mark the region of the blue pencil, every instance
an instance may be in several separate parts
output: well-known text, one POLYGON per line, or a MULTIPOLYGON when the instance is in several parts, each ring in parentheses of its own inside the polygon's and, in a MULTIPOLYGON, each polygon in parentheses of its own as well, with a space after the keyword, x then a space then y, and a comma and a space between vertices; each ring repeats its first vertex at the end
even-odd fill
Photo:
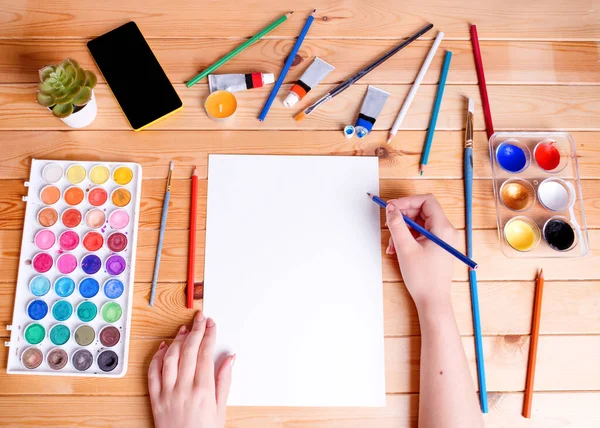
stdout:
MULTIPOLYGON (((464 154, 464 181, 466 211, 467 257, 473 257, 472 230, 472 193, 473 171, 473 156, 472 152, 473 140, 473 126, 474 104, 473 100, 469 98, 466 128, 464 154)), ((475 342, 477 370, 479 388, 480 404, 483 413, 488 413, 488 407, 484 360, 481 326, 476 273, 474 270, 469 270, 469 277, 475 342)))
MULTIPOLYGON (((478 264, 450 245, 430 232, 410 218, 403 214, 403 218, 407 224, 418 232, 444 249, 467 265, 472 269, 476 269, 478 264)), ((387 207, 387 203, 378 196, 367 193, 370 198, 384 209, 387 207)))
POLYGON ((163 204, 159 238, 156 257, 153 277, 150 300, 149 302, 150 306, 153 306, 155 295, 156 287, 158 279, 160 264, 164 235, 165 232, 170 198, 171 180, 173 168, 173 160, 170 163, 167 180, 167 184, 165 196, 163 204))
POLYGON ((311 25, 314 20, 314 15, 317 9, 314 9, 307 19, 295 44, 286 61, 284 66, 274 85, 270 94, 264 105, 262 110, 258 118, 259 121, 264 121, 275 98, 298 52, 311 25))
POLYGON ((440 80, 437 91, 434 106, 430 120, 420 164, 420 175, 423 175, 425 167, 428 163, 428 159, 432 144, 435 131, 436 124, 440 109, 444 91, 447 77, 452 56, 452 52, 447 51, 444 60, 443 66, 441 72, 440 80))

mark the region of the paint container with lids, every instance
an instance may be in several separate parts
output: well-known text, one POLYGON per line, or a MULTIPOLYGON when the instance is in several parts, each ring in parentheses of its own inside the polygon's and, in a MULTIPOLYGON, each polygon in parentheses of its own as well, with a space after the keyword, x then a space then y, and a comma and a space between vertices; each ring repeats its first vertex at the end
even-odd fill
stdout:
POLYGON ((23 374, 51 376, 122 377, 127 373, 138 230, 142 180, 141 166, 131 162, 94 162, 32 159, 29 179, 25 184, 25 215, 12 321, 8 328, 10 336, 5 343, 8 348, 6 366, 7 374, 23 374))
POLYGON ((503 253, 509 257, 535 257, 560 258, 585 256, 589 251, 589 245, 575 144, 571 135, 563 132, 501 132, 493 134, 489 142, 499 236, 503 253))

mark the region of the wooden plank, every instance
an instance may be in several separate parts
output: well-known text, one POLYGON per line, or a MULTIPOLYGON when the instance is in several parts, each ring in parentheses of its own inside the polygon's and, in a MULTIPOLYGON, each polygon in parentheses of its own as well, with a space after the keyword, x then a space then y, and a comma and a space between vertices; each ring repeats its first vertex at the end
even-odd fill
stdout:
MULTIPOLYGON (((547 282, 545 286, 540 334, 600 334, 600 314, 597 310, 600 300, 600 281, 566 282, 547 282)), ((530 334, 534 281, 496 282, 482 282, 478 283, 480 306, 482 317, 482 330, 484 335, 525 335, 530 334)), ((147 283, 135 283, 134 308, 132 323, 132 338, 152 338, 173 337, 181 324, 190 323, 195 311, 185 310, 185 283, 158 283, 156 303, 151 309, 148 305, 151 284, 147 283)), ((385 337, 416 336, 420 334, 418 317, 412 299, 402 282, 383 283, 384 321, 385 337)), ((454 282, 452 288, 452 299, 460 335, 473 335, 469 286, 467 282, 454 282)), ((15 283, 0 283, 0 325, 10 325, 12 321, 15 283)), ((10 332, 0 329, 0 337, 8 337, 10 332)), ((203 301, 196 300, 195 309, 201 309, 203 301)))
MULTIPOLYGON (((343 126, 354 122, 365 94, 367 85, 355 84, 302 121, 297 123, 292 116, 331 89, 333 84, 320 85, 318 90, 296 109, 286 109, 280 101, 291 85, 284 85, 278 101, 273 104, 267 120, 262 123, 256 119, 271 88, 266 87, 237 93, 238 107, 235 118, 225 122, 215 122, 208 118, 203 107, 204 100, 208 94, 208 85, 200 84, 188 89, 182 83, 174 85, 185 106, 182 111, 152 126, 152 130, 171 129, 184 130, 224 129, 241 130, 341 130, 343 126)), ((565 130, 600 130, 600 86, 536 86, 496 85, 488 88, 494 123, 496 131, 511 129, 530 130, 544 129, 565 130)), ((49 113, 47 109, 35 104, 35 84, 12 84, 0 86, 0 129, 11 130, 67 130, 67 126, 49 113)), ((474 124, 476 130, 484 130, 478 87, 474 85, 451 85, 446 88, 436 128, 440 130, 461 130, 464 126, 467 96, 474 99, 476 112, 474 124)), ((105 84, 99 84, 95 89, 98 106, 98 115, 94 122, 83 130, 127 130, 131 129, 111 92, 105 84)), ((437 86, 427 85, 419 89, 401 129, 423 130, 427 128, 437 86)), ((391 95, 373 128, 379 130, 389 130, 411 85, 377 85, 382 89, 388 91, 391 95)))
MULTIPOLYGON (((488 85, 503 84, 600 84, 600 63, 596 42, 589 42, 482 40, 481 45, 482 55, 485 60, 486 81, 488 85)), ((96 71, 100 82, 104 81, 86 47, 87 39, 40 40, 36 39, 0 39, 0 83, 38 83, 38 69, 47 64, 56 64, 68 57, 76 58, 84 68, 96 71)), ((284 82, 292 83, 298 79, 316 55, 336 67, 322 83, 338 83, 369 62, 364 53, 376 56, 378 52, 385 52, 395 45, 395 40, 378 39, 358 41, 354 40, 335 39, 331 40, 305 40, 284 82)), ((223 39, 150 39, 149 44, 173 83, 183 83, 193 77, 196 71, 206 68, 239 44, 239 40, 223 39)), ((217 73, 245 73, 252 71, 279 73, 283 60, 293 47, 294 39, 268 40, 258 42, 219 69, 217 73)), ((411 84, 431 46, 431 41, 419 40, 405 48, 402 53, 389 59, 385 66, 377 68, 362 79, 361 83, 378 84, 411 84)), ((470 41, 445 40, 440 47, 453 52, 452 64, 446 84, 478 84, 470 41)), ((437 84, 444 55, 438 52, 424 79, 422 84, 437 84)))
MULTIPOLYGON (((0 153, 0 179, 29 179, 30 158, 100 161, 139 162, 143 167, 144 178, 166 178, 170 159, 176 162, 174 178, 190 178, 193 165, 197 165, 200 178, 207 178, 208 154, 213 153, 248 154, 378 156, 380 160, 380 179, 407 178, 416 179, 443 178, 463 178, 462 156, 464 141, 464 131, 438 131, 435 135, 435 141, 425 176, 418 176, 419 164, 425 135, 425 131, 401 131, 390 145, 386 144, 387 131, 374 131, 367 138, 348 140, 340 132, 308 131, 205 132, 201 134, 193 131, 159 131, 136 133, 129 131, 112 131, 22 132, 0 131, 0 139, 3 143, 0 153)), ((600 132, 572 132, 577 146, 578 164, 582 178, 600 178, 600 146, 596 143, 600 137, 600 132)), ((484 132, 476 132, 474 136, 474 178, 490 178, 491 174, 487 140, 484 132)))
MULTIPOLYGON (((464 229, 465 219, 463 182, 459 180, 381 180, 380 185, 380 196, 386 200, 413 195, 431 193, 437 196, 448 218, 457 229, 464 229)), ((21 199, 26 190, 21 180, 0 180, 0 194, 4 196, 0 203, 0 228, 6 230, 22 230, 25 212, 25 205, 21 199)), ((139 229, 159 229, 166 182, 164 179, 143 179, 139 229)), ((497 227, 492 185, 491 180, 475 180, 473 188, 473 228, 478 229, 492 229, 497 227)), ((177 179, 173 181, 167 228, 172 229, 189 229, 190 180, 177 179)), ((596 180, 582 180, 582 191, 585 196, 587 226, 591 229, 600 227, 600 187, 596 180)), ((205 230, 207 180, 199 180, 197 204, 198 206, 197 229, 205 230)), ((381 210, 381 225, 385 224, 385 212, 381 210)))
MULTIPOLYGON (((559 258, 536 259, 534 264, 530 258, 508 258, 501 253, 497 232, 493 230, 475 230, 473 236, 475 260, 479 263, 478 276, 480 281, 530 280, 536 276, 539 269, 543 267, 547 280, 583 280, 600 279, 600 272, 596 267, 600 260, 600 230, 591 230, 589 234, 591 251, 585 258, 559 258)), ((159 282, 185 282, 187 278, 187 256, 188 234, 187 230, 167 230, 165 234, 159 282)), ((0 264, 3 268, 0 272, 0 282, 16 282, 21 240, 21 230, 0 230, 0 241, 3 245, 0 249, 0 264)), ((140 282, 151 282, 158 238, 158 230, 141 230, 138 239, 138 250, 136 264, 136 280, 140 282)), ((400 281, 401 277, 396 258, 385 254, 389 238, 389 231, 382 230, 383 280, 387 282, 400 281)), ((197 249, 196 280, 201 281, 203 277, 205 231, 199 231, 197 235, 197 249)), ((453 279, 459 281, 467 281, 467 267, 456 259, 453 279)), ((464 237, 461 237, 457 248, 464 252, 464 237)))
MULTIPOLYGON (((69 398, 69 406, 64 406, 64 397, 57 395, 39 396, 5 396, 0 403, 0 425, 8 427, 47 426, 97 427, 102 426, 134 427, 153 426, 149 399, 144 396, 73 396, 69 398), (32 408, 36 409, 35 414, 30 413, 32 408)), ((367 426, 375 426, 379 428, 413 428, 417 426, 418 410, 418 394, 391 394, 387 396, 387 405, 383 408, 331 408, 231 407, 227 409, 227 427, 246 428, 282 427, 307 428, 363 428, 367 426)), ((600 419, 597 412, 590 412, 600 399, 600 392, 541 392, 534 395, 532 419, 522 418, 520 412, 524 395, 520 393, 489 393, 490 413, 484 416, 486 428, 531 428, 566 427, 589 428, 598 426, 600 419)))
MULTIPOLYGON (((318 14, 309 34, 311 38, 333 37, 356 38, 406 37, 427 22, 432 22, 449 37, 468 38, 468 24, 477 23, 481 38, 597 40, 600 36, 600 26, 593 0, 566 3, 559 0, 547 0, 543 5, 515 0, 508 0, 492 7, 470 0, 459 8, 441 0, 426 2, 411 0, 400 3, 393 0, 378 0, 367 2, 341 3, 335 0, 325 0, 318 3, 318 14)), ((142 2, 125 2, 118 0, 106 0, 100 3, 87 0, 69 4, 68 13, 59 11, 43 0, 28 1, 2 0, 3 13, 0 17, 0 37, 38 37, 43 38, 96 36, 130 20, 136 21, 146 37, 249 37, 284 13, 294 9, 298 13, 272 33, 270 37, 297 36, 306 16, 315 4, 307 0, 282 1, 275 4, 264 2, 253 3, 250 11, 233 0, 205 3, 193 3, 177 0, 167 3, 157 0, 142 2)))
MULTIPOLYGON (((113 395, 145 395, 147 391, 147 371, 149 362, 162 339, 131 339, 128 372, 124 378, 116 379, 56 377, 50 383, 46 378, 37 376, 17 376, 0 373, 0 380, 3 386, 0 395, 84 394, 89 395, 105 395, 108 390, 113 395)), ((595 390, 600 382, 600 373, 597 369, 597 352, 600 336, 586 335, 582 336, 540 336, 537 362, 535 391, 574 390, 595 390), (576 365, 571 363, 574 353, 578 356, 576 365)), ((483 339, 488 391, 523 391, 529 346, 529 336, 510 335, 506 336, 487 336, 483 339)), ((391 393, 419 392, 420 337, 385 338, 386 366, 386 392, 391 393)), ((476 385, 476 368, 473 337, 463 337, 462 340, 473 379, 476 385)), ((0 366, 5 367, 7 359, 7 347, 0 350, 0 366)))

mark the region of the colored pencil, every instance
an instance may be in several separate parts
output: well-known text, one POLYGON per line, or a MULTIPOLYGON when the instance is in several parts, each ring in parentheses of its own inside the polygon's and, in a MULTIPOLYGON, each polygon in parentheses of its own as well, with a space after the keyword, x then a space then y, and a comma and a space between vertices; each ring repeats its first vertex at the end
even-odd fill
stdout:
POLYGON ((287 20, 295 11, 291 11, 278 19, 266 27, 258 33, 240 45, 223 57, 221 58, 185 84, 189 88, 233 58, 267 34, 287 20))
POLYGON ((151 290, 150 302, 150 306, 153 306, 155 297, 156 287, 158 279, 160 264, 162 250, 168 212, 168 208, 170 199, 170 194, 172 173, 174 166, 173 161, 170 161, 169 170, 167 180, 167 185, 163 204, 161 221, 158 244, 151 290))
POLYGON ((301 121, 309 115, 320 106, 333 98, 355 83, 371 71, 376 68, 392 56, 433 28, 433 24, 428 24, 404 41, 392 49, 352 76, 334 88, 329 92, 303 111, 294 116, 294 120, 301 121))
POLYGON ((532 320, 532 329, 530 343, 530 351, 529 356, 525 391, 523 409, 523 417, 530 418, 534 385, 534 381, 536 364, 537 352, 540 324, 542 300, 544 281, 543 271, 540 270, 537 281, 534 300, 534 304, 532 320))
POLYGON ((259 121, 264 121, 274 100, 301 46, 314 20, 314 15, 316 10, 315 8, 308 17, 304 26, 301 31, 295 44, 292 49, 278 78, 274 85, 270 94, 264 105, 262 110, 258 118, 259 121))
POLYGON ((430 120, 420 164, 420 175, 423 175, 425 168, 427 164, 433 140, 436 125, 442 100, 449 68, 453 52, 447 51, 444 60, 441 72, 440 81, 437 90, 434 106, 430 120))
POLYGON ((484 116, 487 138, 489 140, 494 132, 490 107, 484 71, 478 36, 476 25, 471 25, 470 29, 473 51, 481 98, 484 116))
POLYGON ((193 309, 194 293, 195 258, 196 242, 196 230, 197 208, 197 197, 198 175, 196 167, 194 165, 193 173, 191 179, 191 200, 190 204, 189 233, 188 269, 187 286, 187 309, 193 309))
MULTIPOLYGON (((466 210, 467 256, 473 258, 472 227, 472 213, 473 209, 472 196, 473 170, 473 156, 472 152, 473 142, 473 130, 474 104, 472 99, 469 99, 466 126, 464 153, 464 175, 465 179, 464 183, 466 210)), ((475 344, 476 356, 477 374, 479 386, 480 405, 483 413, 488 413, 488 404, 484 360, 480 314, 476 270, 469 269, 469 279, 475 344)))
POLYGON ((412 102, 427 71, 444 36, 444 32, 439 32, 413 84, 390 131, 389 133, 387 142, 390 143, 396 134, 401 125, 404 118, 412 102))
MULTIPOLYGON (((477 263, 464 255, 459 251, 417 223, 406 215, 402 214, 405 221, 409 226, 424 236, 438 245, 473 269, 477 268, 477 263)), ((387 207, 387 203, 378 196, 367 193, 370 199, 385 209, 387 207)))

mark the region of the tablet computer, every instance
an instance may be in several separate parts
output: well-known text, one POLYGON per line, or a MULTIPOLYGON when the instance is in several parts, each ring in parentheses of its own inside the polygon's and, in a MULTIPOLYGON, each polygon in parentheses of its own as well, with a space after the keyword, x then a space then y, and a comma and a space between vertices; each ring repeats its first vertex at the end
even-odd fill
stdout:
POLYGON ((133 129, 138 131, 177 111, 183 107, 182 102, 161 66, 135 23, 130 22, 86 43, 88 48, 102 74, 133 129))

